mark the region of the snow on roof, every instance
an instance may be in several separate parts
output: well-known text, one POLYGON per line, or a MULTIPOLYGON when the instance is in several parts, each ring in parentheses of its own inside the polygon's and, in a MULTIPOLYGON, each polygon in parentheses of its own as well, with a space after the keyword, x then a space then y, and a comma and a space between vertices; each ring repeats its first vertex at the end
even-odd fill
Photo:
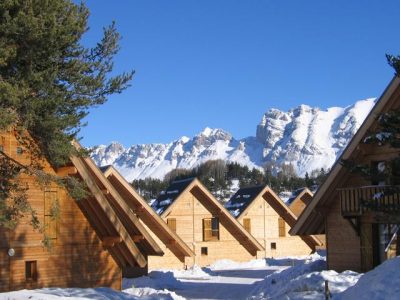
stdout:
POLYGON ((305 187, 303 187, 293 191, 289 198, 285 201, 287 205, 290 205, 300 194, 301 193, 305 190, 305 187))
MULTIPOLYGON (((284 202, 285 202, 285 204, 289 206, 302 192, 306 189, 306 187, 302 187, 302 188, 297 189, 294 191, 292 193, 284 202)), ((315 193, 319 186, 317 185, 312 185, 312 186, 308 188, 313 194, 315 193)))
POLYGON ((103 165, 105 166, 100 166, 99 169, 100 169, 102 173, 106 172, 108 168, 109 168, 113 165, 103 165))
POLYGON ((225 205, 225 207, 234 217, 238 217, 248 206, 259 194, 265 187, 266 186, 257 186, 253 187, 248 187, 239 189, 231 198, 225 205))
POLYGON ((186 188, 195 178, 188 178, 186 179, 173 181, 167 189, 166 191, 162 191, 159 195, 157 199, 156 199, 152 202, 151 207, 155 210, 157 214, 161 215, 175 200, 186 188))

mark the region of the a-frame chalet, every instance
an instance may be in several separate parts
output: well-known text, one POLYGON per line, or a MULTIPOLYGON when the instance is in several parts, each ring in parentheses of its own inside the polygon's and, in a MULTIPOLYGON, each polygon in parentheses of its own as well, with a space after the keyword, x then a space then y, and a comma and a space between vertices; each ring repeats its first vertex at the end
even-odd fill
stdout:
POLYGON ((107 286, 120 290, 122 279, 122 268, 145 268, 147 264, 146 255, 162 255, 162 251, 140 223, 125 216, 123 204, 116 192, 90 158, 72 157, 68 165, 55 170, 44 157, 33 158, 31 149, 26 149, 17 137, 21 135, 19 131, 11 129, 0 132, 0 151, 21 165, 30 165, 34 158, 48 174, 62 176, 75 176, 84 182, 90 195, 78 201, 70 197, 65 188, 54 183, 42 185, 31 175, 22 174, 16 179, 27 188, 27 199, 44 228, 44 232, 32 229, 29 218, 22 218, 15 229, 0 228, 0 291, 46 287, 86 287, 107 286), (44 234, 51 242, 51 247, 47 248, 43 246, 44 234), (59 208, 59 217, 53 216, 55 204, 59 208))
POLYGON ((310 203, 313 196, 313 193, 306 187, 295 190, 292 194, 291 196, 286 202, 286 203, 297 218, 300 214, 301 214, 305 207, 310 203))
POLYGON ((230 259, 236 261, 246 261, 257 257, 257 253, 264 250, 254 237, 249 234, 230 214, 207 189, 198 179, 193 178, 173 182, 152 204, 152 208, 156 211, 172 230, 176 232, 187 245, 192 249, 195 254, 194 261, 191 263, 201 266, 205 266, 221 259, 230 259))
MULTIPOLYGON (((111 184, 118 192, 129 207, 131 212, 143 225, 162 249, 164 254, 161 256, 157 256, 151 255, 147 256, 148 264, 147 263, 148 270, 151 270, 159 268, 169 268, 182 269, 192 264, 194 253, 186 244, 161 218, 121 175, 119 173, 113 166, 106 166, 101 168, 104 174, 111 184)), ((131 274, 125 274, 128 276, 131 274)))
POLYGON ((257 186, 239 189, 226 204, 225 206, 244 228, 255 237, 260 244, 265 248, 264 257, 278 257, 300 255, 306 255, 315 251, 318 246, 321 246, 321 241, 317 238, 313 236, 290 236, 287 231, 292 227, 298 218, 279 197, 274 191, 267 186, 257 186))

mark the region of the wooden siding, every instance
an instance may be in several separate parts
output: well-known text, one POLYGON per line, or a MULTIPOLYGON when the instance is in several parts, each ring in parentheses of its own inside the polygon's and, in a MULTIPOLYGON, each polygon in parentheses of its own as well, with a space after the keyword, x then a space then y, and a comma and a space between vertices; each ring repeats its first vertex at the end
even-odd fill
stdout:
MULTIPOLYGON (((15 230, 10 231, 0 227, 0 291, 56 286, 61 287, 86 287, 107 286, 117 289, 121 289, 122 272, 111 255, 103 248, 100 240, 92 227, 78 206, 76 201, 68 196, 66 191, 54 185, 42 188, 32 176, 22 175, 18 179, 29 188, 27 192, 29 202, 37 214, 41 223, 51 225, 52 247, 48 250, 42 246, 43 236, 40 232, 33 230, 28 218, 22 218, 15 230), (57 221, 45 220, 45 215, 50 215, 45 202, 46 191, 51 191, 57 194, 57 199, 60 209, 60 216, 57 221), (37 280, 25 280, 25 261, 36 261, 37 269, 37 280), (15 255, 11 257, 6 254, 11 247, 15 250, 15 255)), ((15 150, 20 146, 12 131, 0 133, 4 152, 23 164, 31 162, 29 154, 24 148, 21 155, 15 150)), ((42 165, 45 171, 54 174, 56 174, 46 161, 42 161, 42 165)))
POLYGON ((312 249, 298 236, 291 236, 287 233, 290 227, 280 216, 278 212, 274 210, 260 194, 253 202, 249 208, 237 219, 244 227, 244 219, 251 219, 251 233, 257 240, 266 250, 260 253, 260 257, 278 257, 298 255, 306 255, 311 253, 312 249), (281 227, 285 236, 281 238, 280 231, 279 222, 283 222, 285 228, 281 227), (273 243, 277 247, 273 250, 273 243))
POLYGON ((256 256, 249 253, 246 249, 230 231, 227 227, 224 220, 217 211, 213 211, 209 206, 204 199, 199 199, 191 191, 186 191, 177 199, 168 215, 162 217, 165 219, 172 218, 176 218, 176 232, 187 245, 195 252, 194 263, 200 266, 205 266, 221 259, 230 259, 236 261, 247 261, 256 257, 256 256), (219 238, 211 241, 203 241, 203 220, 212 218, 219 217, 219 238), (207 247, 207 255, 201 255, 201 247, 207 247))
POLYGON ((294 200, 289 207, 296 216, 297 217, 299 217, 302 212, 305 208, 311 201, 312 200, 312 196, 310 193, 306 192, 304 192, 301 196, 294 200))
MULTIPOLYGON (((164 252, 163 256, 156 256, 150 255, 147 257, 148 261, 148 269, 149 271, 157 269, 184 269, 185 267, 189 267, 193 266, 193 261, 188 257, 182 256, 184 255, 179 256, 171 250, 171 246, 174 242, 172 240, 168 243, 160 239, 155 232, 150 229, 142 220, 140 220, 146 229, 164 252)), ((176 219, 175 224, 176 226, 176 219)))
POLYGON ((351 270, 360 272, 361 270, 360 239, 356 232, 349 222, 341 216, 340 209, 340 202, 337 194, 336 198, 333 202, 326 217, 326 236, 328 249, 327 254, 328 269, 332 269, 341 272, 347 270, 351 270))

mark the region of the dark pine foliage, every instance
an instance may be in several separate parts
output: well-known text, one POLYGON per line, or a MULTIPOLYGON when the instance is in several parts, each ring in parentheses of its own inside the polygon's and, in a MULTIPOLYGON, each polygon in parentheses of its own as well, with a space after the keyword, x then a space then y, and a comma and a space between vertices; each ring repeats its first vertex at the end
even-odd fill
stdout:
MULTIPOLYGON (((394 158, 384 162, 385 166, 383 170, 379 171, 376 164, 364 164, 360 163, 355 159, 342 160, 341 164, 351 171, 350 172, 358 174, 367 180, 372 183, 384 182, 388 185, 396 185, 400 184, 400 158, 394 158)), ((379 147, 386 145, 393 148, 400 148, 400 110, 390 110, 390 111, 380 114, 377 119, 378 127, 372 131, 368 132, 366 137, 364 138, 363 143, 375 145, 379 147)))
POLYGON ((149 178, 142 180, 136 180, 131 183, 146 200, 157 198, 161 191, 165 190, 172 181, 193 177, 197 177, 219 200, 225 199, 231 196, 229 189, 233 180, 239 180, 239 187, 247 187, 267 184, 277 193, 284 191, 292 191, 305 186, 309 187, 321 184, 328 174, 323 169, 312 171, 310 177, 307 173, 308 179, 297 176, 292 166, 274 166, 278 171, 274 171, 268 167, 263 172, 257 169, 250 169, 237 163, 227 162, 220 160, 210 160, 191 170, 181 169, 173 170, 167 174, 163 180, 149 178))
POLYGON ((400 56, 398 55, 396 56, 387 54, 386 57, 388 62, 390 66, 394 68, 396 76, 400 76, 400 56))
POLYGON ((71 144, 84 124, 83 119, 91 108, 106 102, 108 95, 122 92, 129 84, 134 72, 112 76, 113 60, 119 49, 118 43, 120 38, 114 24, 104 29, 103 38, 92 48, 87 48, 81 42, 82 37, 88 29, 89 12, 86 6, 70 0, 1 0, 0 5, 0 130, 17 129, 19 141, 33 154, 32 165, 26 166, 19 165, 0 151, 0 170, 12 170, 2 180, 0 187, 0 226, 11 227, 16 224, 21 215, 31 211, 28 203, 23 195, 23 188, 18 186, 18 175, 22 172, 37 176, 39 182, 53 180, 65 185, 75 192, 80 189, 76 180, 70 179, 62 180, 48 176, 40 171, 40 160, 46 157, 54 167, 64 165, 72 154, 77 154, 71 144))

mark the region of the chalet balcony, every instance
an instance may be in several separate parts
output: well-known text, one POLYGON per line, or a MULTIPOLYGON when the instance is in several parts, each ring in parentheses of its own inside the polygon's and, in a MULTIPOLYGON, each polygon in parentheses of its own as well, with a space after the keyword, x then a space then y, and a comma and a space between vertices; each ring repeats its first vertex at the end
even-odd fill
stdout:
POLYGON ((370 212, 382 212, 389 213, 400 212, 400 186, 365 186, 363 187, 343 188, 338 190, 340 196, 341 210, 342 217, 357 217, 370 212))

